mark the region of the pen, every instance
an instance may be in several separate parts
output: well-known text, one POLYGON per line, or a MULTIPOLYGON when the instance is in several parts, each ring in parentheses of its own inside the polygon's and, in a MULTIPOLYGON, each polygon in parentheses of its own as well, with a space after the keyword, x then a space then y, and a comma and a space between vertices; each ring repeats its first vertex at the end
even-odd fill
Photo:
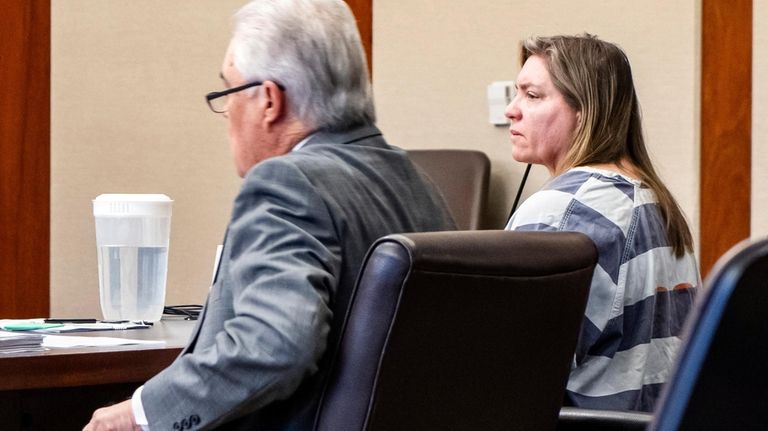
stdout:
POLYGON ((47 319, 44 319, 44 323, 97 323, 97 319, 79 318, 68 319, 60 318, 51 318, 47 319))

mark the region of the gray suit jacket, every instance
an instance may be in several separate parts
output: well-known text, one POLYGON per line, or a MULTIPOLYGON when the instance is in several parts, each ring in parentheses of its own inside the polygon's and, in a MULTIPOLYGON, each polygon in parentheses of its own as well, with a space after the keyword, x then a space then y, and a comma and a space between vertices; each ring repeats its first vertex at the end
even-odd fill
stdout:
POLYGON ((388 146, 377 128, 368 126, 341 133, 317 133, 299 150, 258 163, 247 174, 235 204, 225 239, 218 275, 189 345, 175 362, 145 384, 141 398, 152 431, 220 428, 224 429, 301 430, 311 429, 320 392, 327 376, 330 353, 334 350, 354 282, 366 251, 376 239, 390 233, 454 229, 453 221, 437 191, 413 166, 404 151, 388 146))

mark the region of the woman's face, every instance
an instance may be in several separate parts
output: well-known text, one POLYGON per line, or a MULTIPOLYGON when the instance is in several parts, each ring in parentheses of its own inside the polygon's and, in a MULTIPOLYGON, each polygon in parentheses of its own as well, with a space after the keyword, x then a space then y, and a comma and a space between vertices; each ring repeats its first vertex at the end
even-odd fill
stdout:
POLYGON ((558 167, 571 145, 579 117, 577 112, 567 104, 563 96, 554 85, 544 59, 535 55, 528 58, 521 70, 515 83, 516 93, 513 99, 506 109, 505 114, 511 121, 510 131, 514 159, 520 162, 546 165, 551 174, 555 174, 558 167))

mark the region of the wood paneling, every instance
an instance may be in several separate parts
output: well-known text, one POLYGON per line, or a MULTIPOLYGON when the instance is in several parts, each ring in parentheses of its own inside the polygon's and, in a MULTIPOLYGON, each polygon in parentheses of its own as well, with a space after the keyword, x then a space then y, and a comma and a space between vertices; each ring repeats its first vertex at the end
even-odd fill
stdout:
POLYGON ((752 0, 736 0, 725 2, 718 0, 703 0, 702 11, 701 155, 700 177, 700 247, 702 275, 706 275, 716 260, 732 246, 750 235, 751 187, 751 96, 752 46, 752 0))
POLYGON ((49 312, 50 168, 50 0, 0 0, 0 133, 0 282, 0 317, 47 316, 49 312))
POLYGON ((346 0, 356 18, 362 41, 367 56, 369 73, 372 77, 373 70, 372 67, 372 0, 346 0))

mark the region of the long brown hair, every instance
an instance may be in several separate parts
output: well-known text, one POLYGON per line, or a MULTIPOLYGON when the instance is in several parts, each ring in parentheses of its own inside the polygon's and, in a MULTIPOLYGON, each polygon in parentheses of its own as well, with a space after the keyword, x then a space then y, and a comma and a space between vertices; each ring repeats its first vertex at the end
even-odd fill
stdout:
POLYGON ((666 226, 668 243, 679 258, 687 251, 692 251, 692 235, 680 208, 676 201, 655 172, 644 142, 639 103, 636 95, 629 61, 625 54, 618 46, 598 39, 594 36, 587 34, 574 36, 532 37, 523 42, 521 53, 522 64, 531 56, 540 56, 545 61, 553 83, 571 107, 580 114, 580 120, 574 134, 573 143, 556 170, 557 175, 573 167, 610 163, 620 166, 623 159, 631 162, 644 186, 649 187, 656 195, 661 214, 666 226))

